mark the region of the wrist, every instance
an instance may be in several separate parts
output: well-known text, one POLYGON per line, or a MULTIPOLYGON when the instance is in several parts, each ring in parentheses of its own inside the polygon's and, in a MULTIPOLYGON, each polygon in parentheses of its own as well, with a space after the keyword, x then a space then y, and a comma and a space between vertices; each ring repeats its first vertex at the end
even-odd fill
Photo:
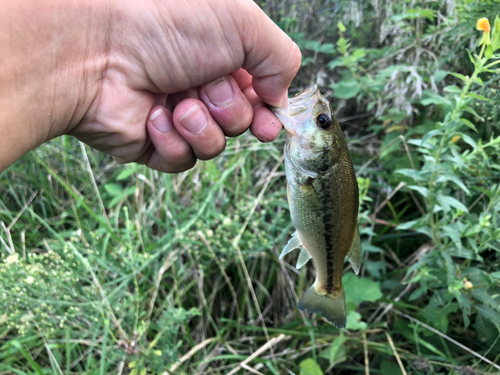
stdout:
POLYGON ((104 70, 107 54, 106 36, 109 19, 106 7, 107 2, 96 0, 66 1, 62 0, 34 1, 15 0, 0 4, 0 18, 7 21, 0 24, 0 84, 0 172, 27 152, 48 140, 66 133, 79 122, 97 94, 98 84, 104 70))

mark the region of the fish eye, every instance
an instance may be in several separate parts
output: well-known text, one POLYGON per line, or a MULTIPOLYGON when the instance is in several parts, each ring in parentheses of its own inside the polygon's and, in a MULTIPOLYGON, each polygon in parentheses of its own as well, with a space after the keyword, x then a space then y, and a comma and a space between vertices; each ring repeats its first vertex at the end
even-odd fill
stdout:
POLYGON ((325 130, 329 128, 331 124, 331 118, 326 113, 322 113, 317 116, 316 121, 317 124, 320 128, 325 130))

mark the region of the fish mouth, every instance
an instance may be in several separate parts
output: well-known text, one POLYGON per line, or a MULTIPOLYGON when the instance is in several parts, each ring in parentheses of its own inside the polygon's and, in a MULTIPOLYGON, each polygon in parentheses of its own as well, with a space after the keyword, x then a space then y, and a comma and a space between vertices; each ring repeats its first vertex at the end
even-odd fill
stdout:
POLYGON ((294 97, 289 99, 288 102, 289 106, 296 106, 300 101, 300 107, 311 105, 311 104, 314 105, 317 100, 317 93, 319 96, 319 92, 317 84, 314 84, 314 85, 306 89, 299 94, 294 97))
POLYGON ((272 108, 272 111, 276 116, 282 124, 285 129, 286 132, 292 136, 296 136, 298 134, 297 133, 292 124, 293 120, 291 118, 289 114, 288 108, 272 108))
POLYGON ((297 116, 301 117, 308 116, 308 111, 312 109, 319 100, 321 95, 319 91, 318 87, 316 84, 306 89, 299 94, 292 98, 288 99, 288 106, 285 108, 270 108, 283 125, 288 135, 293 136, 297 136, 297 131, 295 130, 298 125, 303 119, 297 118, 297 116))

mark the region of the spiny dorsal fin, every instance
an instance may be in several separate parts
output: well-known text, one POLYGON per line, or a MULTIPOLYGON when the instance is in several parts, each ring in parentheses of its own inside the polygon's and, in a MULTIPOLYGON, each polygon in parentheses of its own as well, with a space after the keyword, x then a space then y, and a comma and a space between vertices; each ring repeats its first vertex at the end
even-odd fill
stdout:
POLYGON ((361 246, 358 226, 356 223, 356 226, 354 236, 350 250, 348 254, 347 253, 347 257, 356 275, 358 274, 361 266, 361 246))

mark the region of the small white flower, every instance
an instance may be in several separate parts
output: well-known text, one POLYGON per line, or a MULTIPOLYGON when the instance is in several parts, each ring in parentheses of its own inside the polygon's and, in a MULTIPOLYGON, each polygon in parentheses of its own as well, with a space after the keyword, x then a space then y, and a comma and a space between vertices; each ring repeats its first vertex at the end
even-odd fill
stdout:
POLYGON ((5 262, 5 264, 10 265, 18 262, 19 256, 17 253, 15 253, 6 257, 5 262))
POLYGON ((33 284, 35 280, 34 277, 30 276, 29 275, 26 279, 26 283, 31 284, 33 284))

